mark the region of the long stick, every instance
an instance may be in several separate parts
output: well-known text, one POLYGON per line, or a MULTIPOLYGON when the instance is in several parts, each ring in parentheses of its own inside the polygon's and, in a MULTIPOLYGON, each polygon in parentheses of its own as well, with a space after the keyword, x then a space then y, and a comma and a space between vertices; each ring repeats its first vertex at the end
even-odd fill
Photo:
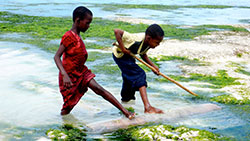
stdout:
MULTIPOLYGON (((159 71, 159 75, 160 75, 172 82, 176 84, 177 85, 191 94, 195 96, 199 96, 198 95, 191 91, 186 88, 171 78, 167 76, 160 72, 159 71)), ((151 69, 151 70, 156 71, 156 69, 144 61, 139 58, 133 54, 131 53, 130 55, 132 56, 145 65, 151 69)))

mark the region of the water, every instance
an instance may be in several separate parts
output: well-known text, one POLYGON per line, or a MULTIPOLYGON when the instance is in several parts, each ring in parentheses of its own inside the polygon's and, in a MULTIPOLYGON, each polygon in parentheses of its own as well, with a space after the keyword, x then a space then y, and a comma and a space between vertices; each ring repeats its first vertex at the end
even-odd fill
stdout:
MULTIPOLYGON (((59 92, 58 85, 58 70, 53 61, 53 54, 45 52, 34 46, 28 44, 5 41, 0 41, 0 105, 0 140, 14 140, 18 139, 29 140, 36 140, 42 137, 46 137, 45 132, 50 128, 55 128, 65 123, 71 122, 76 123, 86 124, 98 121, 122 117, 117 109, 90 90, 85 94, 80 102, 74 109, 68 118, 63 118, 59 115, 62 104, 62 98, 59 92)), ((60 17, 71 16, 72 10, 79 5, 87 5, 93 12, 95 17, 99 17, 111 19, 119 14, 128 14, 128 17, 149 19, 154 20, 160 23, 193 25, 208 24, 242 24, 241 19, 250 19, 249 9, 245 8, 209 9, 184 8, 165 11, 138 9, 120 9, 116 11, 104 11, 101 6, 97 7, 93 7, 93 5, 101 2, 96 0, 90 1, 71 0, 62 2, 57 0, 51 1, 2 0, 0 0, 1 11, 8 11, 14 13, 41 16, 56 16, 60 17)), ((200 115, 196 115, 176 122, 175 125, 185 125, 196 128, 209 130, 213 132, 229 136, 233 136, 240 140, 244 140, 249 133, 249 114, 243 111, 244 106, 227 106, 220 103, 222 110, 200 115)), ((151 72, 147 73, 149 87, 148 91, 151 104, 164 110, 203 103, 209 103, 209 101, 199 100, 195 100, 192 95, 171 83, 160 83, 154 80, 157 77, 151 72)), ((101 69, 103 66, 114 65, 110 51, 106 51, 94 49, 88 49, 89 55, 100 54, 101 57, 94 61, 85 63, 96 75, 96 79, 103 87, 111 92, 116 98, 120 100, 119 94, 122 80, 120 76, 119 72, 109 73, 101 69)), ((215 0, 211 2, 210 0, 187 0, 183 1, 177 0, 166 1, 160 0, 147 0, 143 1, 135 0, 130 1, 124 0, 118 2, 113 0, 101 1, 106 4, 114 3, 127 4, 154 4, 177 5, 198 5, 202 4, 213 5, 250 6, 250 2, 243 0, 215 0)), ((203 83, 197 82, 186 82, 181 84, 200 95, 208 96, 213 96, 221 94, 213 91, 213 89, 196 87, 190 84, 196 84, 200 85, 203 83)), ((178 67, 179 63, 173 61, 161 62, 160 70, 167 75, 177 75, 182 73, 178 67)), ((138 114, 143 114, 143 106, 138 92, 136 95, 137 100, 130 104, 123 104, 126 106, 132 106, 138 114)), ((31 38, 26 34, 4 34, 0 35, 1 40, 12 38, 31 38)), ((99 41, 100 45, 111 44, 104 41, 99 41)), ((84 41, 87 43, 97 39, 91 38, 84 41)), ((61 40, 52 40, 52 44, 58 43, 61 40)), ((250 71, 249 65, 245 67, 250 71)))
MULTIPOLYGON (((109 119, 113 119, 121 117, 118 110, 109 103, 96 95, 90 90, 84 95, 80 103, 74 109, 69 117, 63 119, 59 114, 62 103, 62 98, 58 89, 57 79, 58 71, 53 61, 53 54, 48 53, 28 44, 0 41, 0 48, 0 78, 1 83, 0 87, 1 91, 0 128, 0 137, 7 139, 18 139, 20 135, 22 139, 30 139, 35 140, 45 136, 45 132, 50 128, 56 128, 63 123, 80 123, 84 125, 90 123, 109 119)), ((232 112, 229 107, 221 105, 223 110, 195 116, 178 121, 171 124, 180 125, 186 125, 192 127, 209 130, 218 133, 230 136, 235 136, 239 138, 246 135, 249 125, 246 116, 241 117, 232 112), (244 132, 235 132, 240 129, 244 129, 244 132), (210 128, 216 129, 215 131, 210 128)), ((152 80, 156 77, 151 71, 147 75, 150 81, 148 91, 151 104, 164 110, 203 103, 207 103, 210 101, 193 100, 191 95, 187 93, 178 87, 171 83, 160 83, 152 80)), ((114 64, 109 51, 104 51, 93 49, 89 49, 89 54, 94 53, 98 53, 104 56, 101 60, 97 60, 93 62, 87 62, 87 66, 97 75, 95 79, 105 88, 111 92, 118 99, 120 99, 119 93, 122 81, 119 73, 109 74, 98 70, 98 66, 102 66, 106 64, 114 64)), ((179 62, 161 62, 161 71, 166 74, 180 74, 181 72, 178 68, 179 62), (167 68, 172 68, 171 70, 167 68)), ((123 104, 128 107, 132 106, 138 114, 143 114, 143 106, 138 92, 136 95, 137 100, 129 104, 123 104)), ((199 88, 189 85, 192 83, 181 83, 186 87, 202 95, 212 94, 213 90, 199 88)))
POLYGON ((72 11, 76 6, 83 5, 88 7, 92 11, 94 16, 103 18, 112 19, 116 17, 121 17, 117 15, 123 14, 128 15, 125 17, 148 19, 153 20, 157 23, 162 24, 192 25, 211 24, 244 24, 249 23, 250 15, 250 8, 241 8, 238 6, 243 6, 250 7, 250 2, 245 0, 236 1, 234 0, 216 0, 212 1, 208 0, 179 0, 175 1, 173 0, 163 1, 165 0, 158 1, 154 0, 152 1, 148 0, 144 1, 136 0, 129 1, 125 0, 119 1, 109 0, 100 2, 99 0, 91 1, 82 1, 78 0, 66 1, 61 1, 57 0, 51 1, 37 1, 37 2, 21 0, 0 0, 1 11, 7 11, 15 13, 22 14, 40 16, 56 16, 60 17, 71 16, 72 11), (158 10, 140 9, 120 9, 113 11, 108 11, 104 10, 102 4, 115 4, 113 3, 124 4, 151 4, 174 5, 220 5, 235 6, 232 8, 217 9, 195 8, 188 8, 170 9, 162 11, 158 10))

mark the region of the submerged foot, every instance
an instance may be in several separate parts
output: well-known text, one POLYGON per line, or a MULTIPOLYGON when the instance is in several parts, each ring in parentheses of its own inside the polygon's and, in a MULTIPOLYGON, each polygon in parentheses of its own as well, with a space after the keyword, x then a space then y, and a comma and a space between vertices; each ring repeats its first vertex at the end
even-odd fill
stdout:
POLYGON ((164 113, 163 110, 157 108, 150 106, 152 107, 150 107, 146 109, 145 109, 144 113, 150 113, 163 114, 164 113))

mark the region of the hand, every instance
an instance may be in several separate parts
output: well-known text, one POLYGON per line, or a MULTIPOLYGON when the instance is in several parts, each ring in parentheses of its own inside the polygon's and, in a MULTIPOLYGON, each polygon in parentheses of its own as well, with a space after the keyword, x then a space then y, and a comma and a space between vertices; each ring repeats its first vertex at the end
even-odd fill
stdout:
POLYGON ((73 84, 70 79, 68 75, 64 75, 63 78, 64 87, 67 87, 65 88, 70 89, 73 85, 73 84))
POLYGON ((160 71, 158 67, 156 66, 153 67, 156 69, 152 70, 156 75, 160 75, 160 71))
POLYGON ((121 51, 125 54, 126 54, 130 55, 131 53, 131 51, 127 49, 125 49, 121 51))

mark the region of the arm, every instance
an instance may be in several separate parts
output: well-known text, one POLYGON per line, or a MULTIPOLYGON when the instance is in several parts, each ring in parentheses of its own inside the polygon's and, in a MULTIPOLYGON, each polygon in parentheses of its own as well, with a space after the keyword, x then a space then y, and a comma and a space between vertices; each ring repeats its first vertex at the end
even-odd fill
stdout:
POLYGON ((116 39, 119 44, 120 49, 121 47, 122 52, 126 54, 130 54, 130 51, 125 48, 123 42, 122 43, 122 38, 124 31, 119 29, 115 29, 114 32, 116 39))
POLYGON ((148 54, 144 54, 142 55, 141 56, 141 57, 145 62, 154 67, 156 71, 152 70, 155 74, 159 75, 159 71, 160 72, 158 67, 151 61, 147 55, 148 54))
POLYGON ((54 60, 57 66, 57 67, 61 73, 63 77, 63 81, 64 85, 66 88, 70 88, 73 84, 70 79, 70 78, 64 68, 62 64, 62 63, 61 59, 60 59, 65 49, 64 45, 62 43, 59 47, 59 48, 56 53, 54 57, 54 60))

